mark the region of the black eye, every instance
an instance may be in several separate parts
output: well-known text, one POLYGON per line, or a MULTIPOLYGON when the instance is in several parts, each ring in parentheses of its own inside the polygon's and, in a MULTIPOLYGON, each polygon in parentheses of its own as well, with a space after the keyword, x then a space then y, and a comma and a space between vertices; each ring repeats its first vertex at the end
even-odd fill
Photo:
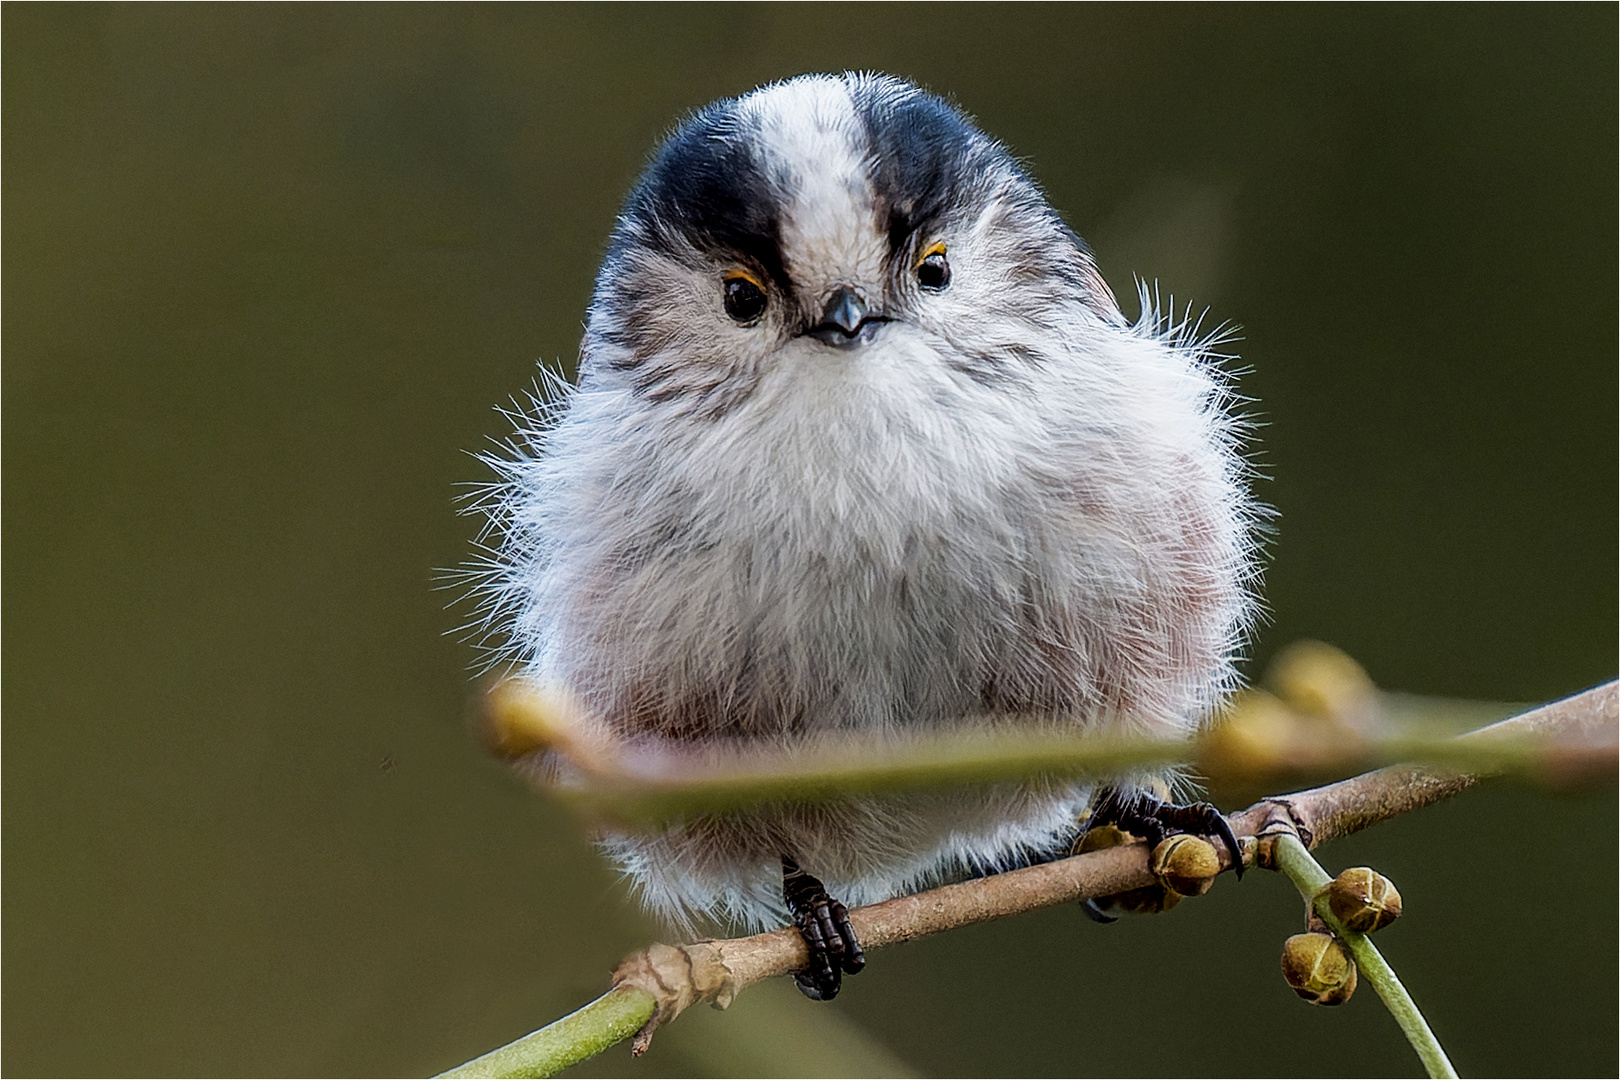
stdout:
POLYGON ((940 291, 946 288, 950 281, 951 273, 943 245, 935 245, 924 257, 918 266, 916 271, 919 285, 923 288, 932 291, 940 291))
POLYGON ((758 285, 747 277, 736 275, 727 278, 724 283, 724 304, 727 314, 738 323, 747 324, 757 320, 766 308, 766 296, 758 285))

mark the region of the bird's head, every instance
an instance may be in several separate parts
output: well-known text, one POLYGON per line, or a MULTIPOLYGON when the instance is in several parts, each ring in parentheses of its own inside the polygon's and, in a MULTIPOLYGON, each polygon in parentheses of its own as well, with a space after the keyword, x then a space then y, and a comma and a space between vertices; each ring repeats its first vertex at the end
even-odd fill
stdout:
POLYGON ((1118 308, 1087 251, 1009 154, 946 102, 886 75, 800 76, 706 108, 682 124, 660 148, 623 209, 595 291, 583 363, 582 378, 621 380, 640 397, 702 415, 725 410, 743 400, 775 369, 881 357, 890 346, 933 357, 956 378, 1017 378, 1019 365, 1038 362, 1027 342, 1073 330, 1073 318, 1118 321, 1118 308))

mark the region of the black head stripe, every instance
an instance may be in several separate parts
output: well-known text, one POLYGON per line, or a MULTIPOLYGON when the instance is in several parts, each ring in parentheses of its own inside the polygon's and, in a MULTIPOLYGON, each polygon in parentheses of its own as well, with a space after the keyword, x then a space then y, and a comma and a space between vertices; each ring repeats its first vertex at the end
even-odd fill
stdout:
POLYGON ((935 222, 966 194, 962 188, 983 171, 975 167, 976 160, 995 154, 1000 149, 949 104, 900 81, 881 77, 855 77, 850 80, 851 95, 870 140, 873 185, 885 216, 891 247, 897 250, 914 232, 935 222))
POLYGON ((754 141, 741 129, 735 100, 726 100, 706 108, 682 124, 659 149, 628 201, 624 212, 643 242, 673 246, 681 240, 723 258, 744 257, 785 290, 790 288, 779 246, 779 225, 783 198, 750 148, 754 141))
POLYGON ((891 252, 898 254, 905 245, 955 212, 976 215, 992 197, 1006 209, 1008 217, 1001 235, 1020 238, 1006 254, 1014 271, 1025 270, 1033 282, 1053 276, 1079 289, 1089 304, 1107 317, 1117 317, 1117 304, 1095 267, 1089 249, 1047 203, 1038 186, 1003 146, 983 133, 967 117, 946 102, 896 78, 872 75, 846 75, 846 84, 868 134, 873 185, 886 220, 891 252))

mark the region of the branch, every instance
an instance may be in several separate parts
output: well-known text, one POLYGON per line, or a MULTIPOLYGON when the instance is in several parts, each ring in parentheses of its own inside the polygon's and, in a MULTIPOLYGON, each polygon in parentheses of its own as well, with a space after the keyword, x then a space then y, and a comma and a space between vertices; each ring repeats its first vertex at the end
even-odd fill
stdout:
MULTIPOLYGON (((1310 848, 1453 796, 1483 781, 1509 771, 1500 764, 1470 772, 1408 764, 1382 769, 1310 791, 1265 799, 1231 818, 1238 835, 1258 835, 1283 823, 1310 848)), ((1612 745, 1620 718, 1616 682, 1611 681, 1582 693, 1458 737, 1454 742, 1474 747, 1542 740, 1551 747, 1568 746, 1606 747, 1612 745)), ((1567 758, 1555 750, 1544 759, 1544 767, 1554 779, 1566 778, 1570 761, 1583 776, 1591 763, 1585 751, 1567 758)), ((1607 776, 1612 778, 1616 762, 1611 748, 1606 755, 1607 776)))
MULTIPOLYGON (((634 1051, 645 1051, 656 1028, 699 1000, 723 1008, 753 983, 804 968, 809 958, 797 930, 785 928, 749 937, 699 942, 678 947, 656 944, 625 960, 614 972, 614 990, 584 1009, 446 1076, 544 1075, 590 1056, 628 1034, 626 1017, 646 1009, 651 1016, 635 1035, 634 1051), (522 1047, 545 1047, 545 1056, 527 1056, 522 1047), (575 1039, 564 1054, 552 1048, 575 1039), (602 1023, 590 1019, 600 1006, 602 1023)), ((1110 895, 1154 884, 1144 844, 1131 844, 952 885, 852 910, 850 919, 867 950, 1028 910, 1110 895)), ((1309 848, 1453 796, 1502 770, 1499 764, 1472 774, 1413 764, 1388 768, 1312 790, 1268 798, 1231 817, 1246 863, 1273 862, 1277 837, 1290 833, 1309 848)), ((1620 712, 1616 684, 1612 682, 1458 738, 1471 752, 1507 740, 1612 742, 1620 712)), ((1229 855, 1221 850, 1222 870, 1230 868, 1229 855)))
POLYGON ((549 796, 598 822, 639 829, 698 813, 734 811, 767 802, 809 804, 861 794, 1078 777, 1115 776, 1156 766, 1196 761, 1196 771, 1215 783, 1262 791, 1274 784, 1345 774, 1394 761, 1415 761, 1469 773, 1567 777, 1614 770, 1614 732, 1574 733, 1556 741, 1524 728, 1503 729, 1490 738, 1460 739, 1390 722, 1382 695, 1369 682, 1348 699, 1322 705, 1323 685, 1342 672, 1320 670, 1352 661, 1338 653, 1328 665, 1313 657, 1309 681, 1296 669, 1289 702, 1252 689, 1239 696, 1224 719, 1196 740, 1076 735, 1041 716, 978 718, 968 725, 927 734, 883 738, 848 733, 827 735, 787 754, 776 748, 691 748, 624 741, 562 693, 514 679, 498 683, 486 697, 485 736, 496 752, 525 768, 549 796))
POLYGON ((547 1077, 570 1065, 594 1056, 634 1034, 648 1023, 659 1004, 653 996, 633 986, 621 985, 577 1011, 545 1027, 441 1075, 445 1077, 547 1077))
POLYGON ((1283 833, 1277 837, 1273 852, 1275 867, 1290 878, 1313 911, 1351 953, 1359 970, 1373 986, 1418 1055, 1430 1077, 1456 1079, 1458 1075, 1420 1010, 1391 967, 1366 935, 1347 928, 1337 918, 1320 894, 1332 879, 1293 833, 1283 833))

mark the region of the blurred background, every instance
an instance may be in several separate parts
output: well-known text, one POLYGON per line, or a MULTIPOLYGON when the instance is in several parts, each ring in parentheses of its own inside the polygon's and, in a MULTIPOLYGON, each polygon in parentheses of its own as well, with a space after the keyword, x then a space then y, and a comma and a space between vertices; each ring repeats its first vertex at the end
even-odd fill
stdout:
MULTIPOLYGON (((537 362, 571 372, 593 274, 618 204, 657 139, 688 109, 811 69, 881 68, 952 97, 1024 158, 1133 310, 1136 275, 1242 328, 1243 388, 1261 417, 1262 497, 1279 510, 1252 670, 1301 636, 1338 644, 1392 690, 1509 702, 1553 699, 1616 675, 1616 9, 1612 7, 851 7, 820 5, 676 7, 8 5, 4 11, 4 1071, 18 1075, 429 1074, 561 1016, 601 990, 612 963, 656 935, 571 821, 487 757, 466 725, 474 657, 438 573, 465 560, 477 522, 455 515, 459 485, 489 479, 470 455, 509 429, 491 407, 531 384, 537 362)), ((1415 1075, 1418 1063, 1370 991, 1338 1011, 1308 1008, 1281 983, 1276 956, 1302 914, 1287 882, 1258 873, 1166 915, 1099 927, 1066 908, 885 950, 832 1006, 811 1007, 784 985, 755 990, 726 1014, 695 1009, 633 1063, 623 1045, 579 1074, 1415 1075)), ((1482 790, 1323 849, 1329 869, 1371 862, 1400 884, 1409 914, 1380 940, 1466 1076, 1615 1073, 1616 794, 1482 790)))

